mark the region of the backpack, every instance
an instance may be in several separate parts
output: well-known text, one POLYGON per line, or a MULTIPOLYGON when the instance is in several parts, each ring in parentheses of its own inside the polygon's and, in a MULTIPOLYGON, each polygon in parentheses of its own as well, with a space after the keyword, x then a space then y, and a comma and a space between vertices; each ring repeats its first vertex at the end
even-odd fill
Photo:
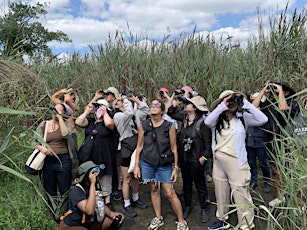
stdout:
MULTIPOLYGON (((72 213, 78 208, 74 207, 70 209, 69 208, 69 195, 73 187, 72 187, 64 194, 62 199, 61 200, 60 205, 56 208, 55 212, 55 216, 56 220, 63 221, 65 218, 66 217, 72 213)), ((75 186, 79 187, 84 193, 84 194, 86 193, 84 189, 81 184, 77 183, 75 186)), ((84 213, 83 212, 82 223, 85 223, 85 220, 86 214, 84 213)))

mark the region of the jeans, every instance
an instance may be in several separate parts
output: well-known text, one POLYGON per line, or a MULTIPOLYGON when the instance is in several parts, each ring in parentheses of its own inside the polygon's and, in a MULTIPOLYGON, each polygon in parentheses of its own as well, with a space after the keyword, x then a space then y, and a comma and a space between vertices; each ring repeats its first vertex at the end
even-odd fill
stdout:
POLYGON ((57 196, 57 194, 58 188, 61 195, 64 195, 66 191, 68 191, 70 187, 72 178, 71 169, 72 171, 72 163, 69 155, 68 153, 66 154, 58 154, 57 156, 59 157, 60 161, 54 156, 46 156, 43 169, 42 170, 42 177, 43 185, 46 191, 52 196, 57 196))
POLYGON ((205 166, 205 175, 210 175, 211 173, 211 159, 210 158, 206 160, 204 164, 205 166))
POLYGON ((191 207, 192 199, 192 191, 193 181, 194 183, 197 191, 199 203, 200 203, 201 209, 207 209, 208 204, 207 199, 208 201, 208 193, 207 186, 205 178, 204 168, 205 166, 200 164, 199 162, 184 162, 181 167, 183 182, 184 195, 185 207, 191 207))
POLYGON ((264 183, 265 186, 270 186, 271 184, 271 179, 270 168, 268 164, 268 158, 267 154, 266 149, 265 147, 260 147, 256 148, 250 147, 247 146, 248 160, 248 164, 250 165, 251 179, 251 184, 257 185, 257 178, 258 180, 257 171, 257 156, 258 158, 259 164, 263 175, 264 183))

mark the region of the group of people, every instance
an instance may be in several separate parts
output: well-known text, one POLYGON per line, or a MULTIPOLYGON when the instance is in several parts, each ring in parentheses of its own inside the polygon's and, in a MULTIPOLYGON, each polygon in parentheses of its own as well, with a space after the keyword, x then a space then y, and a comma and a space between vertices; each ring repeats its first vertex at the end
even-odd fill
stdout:
POLYGON ((46 128, 44 120, 36 129, 41 136, 47 128, 46 146, 37 139, 33 142, 35 147, 47 155, 42 172, 42 179, 44 187, 50 196, 57 196, 57 191, 62 196, 70 189, 72 181, 76 184, 70 192, 69 199, 70 209, 77 212, 66 216, 61 222, 58 229, 108 229, 117 216, 121 216, 119 227, 126 216, 133 217, 137 216, 136 208, 144 209, 148 207, 140 198, 139 189, 139 179, 150 185, 151 199, 155 214, 148 227, 149 230, 155 230, 164 224, 161 208, 160 189, 161 185, 177 218, 177 230, 189 230, 186 220, 193 209, 192 204, 193 182, 196 188, 199 204, 201 208, 200 221, 204 223, 208 222, 208 193, 206 177, 207 168, 212 167, 208 159, 213 158, 212 175, 214 184, 217 209, 216 214, 217 220, 208 226, 209 230, 230 228, 227 222, 230 202, 235 203, 240 229, 249 229, 254 227, 254 209, 250 190, 257 188, 257 165, 256 160, 258 156, 264 179, 264 191, 269 193, 272 183, 277 191, 277 197, 268 204, 272 206, 281 204, 285 199, 282 195, 278 172, 274 162, 276 155, 276 144, 283 144, 280 140, 282 127, 286 125, 286 118, 296 116, 299 112, 298 103, 294 100, 295 92, 287 82, 268 83, 258 93, 250 97, 238 91, 224 90, 208 109, 205 99, 187 85, 171 93, 167 88, 161 88, 148 105, 145 96, 136 96, 130 91, 119 92, 114 86, 104 90, 98 90, 80 115, 73 119, 76 112, 78 99, 76 92, 71 89, 61 89, 52 96, 55 106, 51 108, 52 118, 46 128), (79 160, 76 154, 77 145, 76 126, 84 128, 85 141, 90 138, 93 142, 88 159, 83 162, 79 160), (105 208, 105 219, 100 223, 94 217, 83 220, 84 216, 95 216, 95 191, 97 187, 104 198, 105 208), (113 194, 118 193, 120 187, 123 199, 123 208, 120 213, 115 211, 111 201, 113 194), (177 179, 179 170, 181 170, 184 204, 181 203, 173 186, 177 179), (103 173, 95 172, 94 168, 104 165, 103 173), (133 172, 128 170, 132 160, 134 164, 133 172))

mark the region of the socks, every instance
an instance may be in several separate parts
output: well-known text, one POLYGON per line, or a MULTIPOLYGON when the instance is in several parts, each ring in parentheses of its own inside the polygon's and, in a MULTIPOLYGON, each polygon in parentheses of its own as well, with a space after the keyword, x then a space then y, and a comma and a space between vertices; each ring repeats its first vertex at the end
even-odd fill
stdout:
POLYGON ((139 194, 137 193, 133 193, 132 196, 133 201, 137 201, 139 198, 139 194))
POLYGON ((130 206, 131 202, 130 204, 130 199, 126 200, 124 200, 124 205, 125 209, 126 207, 130 206))

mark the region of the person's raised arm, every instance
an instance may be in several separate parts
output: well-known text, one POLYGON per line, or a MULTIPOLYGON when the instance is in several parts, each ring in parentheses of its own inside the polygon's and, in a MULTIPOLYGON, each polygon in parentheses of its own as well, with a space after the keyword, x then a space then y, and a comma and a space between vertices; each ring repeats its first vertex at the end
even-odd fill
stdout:
POLYGON ((94 109, 94 105, 92 105, 91 103, 89 104, 85 107, 84 111, 81 115, 76 118, 75 123, 77 125, 81 127, 86 127, 88 125, 88 121, 87 117, 94 109))
POLYGON ((86 214, 91 216, 95 214, 96 198, 95 192, 96 190, 95 186, 96 180, 97 175, 98 177, 99 172, 93 173, 92 170, 89 174, 90 186, 88 199, 80 201, 77 205, 77 206, 80 210, 86 214))

